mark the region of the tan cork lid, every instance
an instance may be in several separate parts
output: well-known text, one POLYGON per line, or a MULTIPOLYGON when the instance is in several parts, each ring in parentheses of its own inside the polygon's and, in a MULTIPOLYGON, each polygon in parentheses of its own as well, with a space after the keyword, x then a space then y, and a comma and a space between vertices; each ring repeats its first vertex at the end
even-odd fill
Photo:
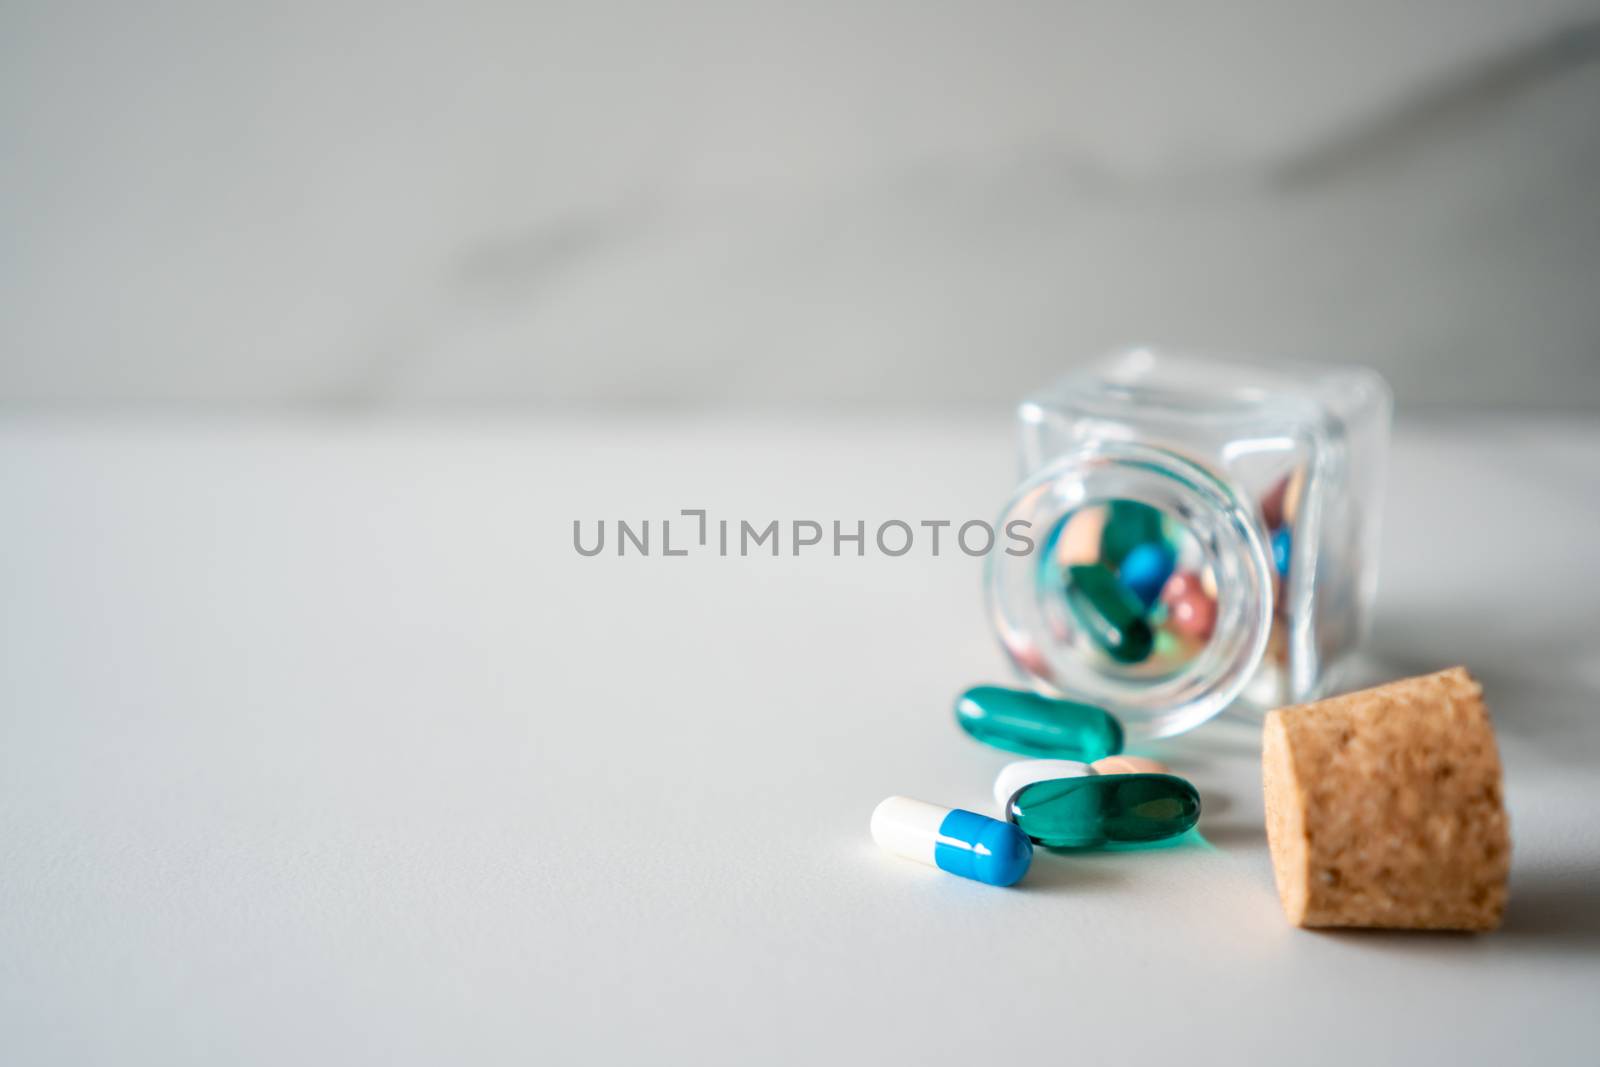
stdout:
POLYGON ((1510 851, 1509 826, 1503 804, 1502 772, 1494 734, 1479 683, 1462 667, 1455 668, 1313 703, 1279 709, 1267 715, 1263 741, 1263 776, 1268 837, 1279 894, 1289 920, 1298 926, 1489 930, 1499 925, 1506 904, 1510 851))

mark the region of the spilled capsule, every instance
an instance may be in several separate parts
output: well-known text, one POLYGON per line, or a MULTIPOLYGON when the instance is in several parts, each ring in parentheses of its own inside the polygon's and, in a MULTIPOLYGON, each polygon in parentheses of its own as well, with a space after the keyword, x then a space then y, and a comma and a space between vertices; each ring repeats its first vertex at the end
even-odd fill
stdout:
POLYGON ((1098 707, 997 686, 977 686, 963 692, 955 704, 956 721, 971 737, 995 747, 1035 757, 1093 760, 1121 752, 1124 733, 1116 719, 1098 707))
POLYGON ((993 791, 997 806, 1002 813, 1006 813, 1008 800, 1024 787, 1040 781, 1084 776, 1098 773, 1091 765, 1080 761, 1057 759, 1038 759, 1012 762, 1001 769, 995 780, 993 791))
POLYGON ((1145 757, 1126 755, 1114 755, 1089 763, 1060 759, 1042 759, 1015 761, 1004 766, 996 777, 993 790, 997 805, 1004 816, 1007 812, 1009 800, 1025 787, 1038 782, 1092 775, 1149 774, 1169 774, 1169 767, 1159 761, 1145 757))
POLYGON ((935 867, 953 874, 995 886, 1010 886, 1022 878, 1032 861, 1032 844, 1017 826, 966 810, 949 808, 897 795, 880 802, 871 818, 871 835, 878 845, 891 853, 935 867))
POLYGON ((1139 773, 1086 776, 1040 782, 1024 787, 1009 800, 1007 817, 1035 843, 1052 848, 1091 848, 1108 844, 1150 843, 1180 835, 1196 825, 1201 809, 1199 794, 1187 780, 1166 774, 1139 773))

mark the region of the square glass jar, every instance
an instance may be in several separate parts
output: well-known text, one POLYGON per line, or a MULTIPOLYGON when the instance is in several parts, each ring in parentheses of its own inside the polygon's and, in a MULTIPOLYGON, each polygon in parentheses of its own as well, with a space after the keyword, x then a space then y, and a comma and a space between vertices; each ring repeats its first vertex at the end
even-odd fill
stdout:
POLYGON ((1013 662, 1043 691, 1109 708, 1137 735, 1162 736, 1189 729, 1237 701, 1256 710, 1312 699, 1328 691, 1363 635, 1376 586, 1378 521, 1392 401, 1388 387, 1377 373, 1361 367, 1268 364, 1130 348, 1091 363, 1024 401, 1018 411, 1023 481, 1000 522, 1026 522, 1038 549, 1027 557, 991 555, 987 588, 995 629, 1013 662), (1135 642, 1107 624, 1097 583, 1110 587, 1110 617, 1124 619, 1137 607, 1135 642), (1141 536, 1152 544, 1125 557, 1141 536))

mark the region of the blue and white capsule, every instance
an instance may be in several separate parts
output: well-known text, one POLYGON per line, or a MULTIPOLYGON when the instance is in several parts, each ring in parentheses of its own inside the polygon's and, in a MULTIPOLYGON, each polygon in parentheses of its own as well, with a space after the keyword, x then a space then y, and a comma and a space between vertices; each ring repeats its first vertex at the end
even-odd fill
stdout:
POLYGON ((956 875, 996 886, 1009 886, 1020 880, 1028 870, 1033 854, 1032 844, 1018 826, 962 809, 953 809, 897 795, 881 802, 873 812, 870 831, 878 845, 891 853, 935 867, 956 875))

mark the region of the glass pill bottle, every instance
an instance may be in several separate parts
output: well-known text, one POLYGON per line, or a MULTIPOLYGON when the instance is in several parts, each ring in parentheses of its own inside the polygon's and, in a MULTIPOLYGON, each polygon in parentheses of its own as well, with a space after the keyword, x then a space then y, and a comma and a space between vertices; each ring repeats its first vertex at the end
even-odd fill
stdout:
POLYGON ((1365 368, 1257 365, 1136 348, 1113 353, 1026 400, 1018 409, 1023 480, 1000 519, 1001 529, 1028 537, 1032 551, 1007 538, 988 557, 987 596, 992 623, 1009 658, 1039 691, 1105 708, 1117 714, 1132 737, 1182 733, 1232 705, 1259 711, 1327 693, 1361 638, 1375 589, 1377 530, 1392 399, 1382 378, 1365 368))

